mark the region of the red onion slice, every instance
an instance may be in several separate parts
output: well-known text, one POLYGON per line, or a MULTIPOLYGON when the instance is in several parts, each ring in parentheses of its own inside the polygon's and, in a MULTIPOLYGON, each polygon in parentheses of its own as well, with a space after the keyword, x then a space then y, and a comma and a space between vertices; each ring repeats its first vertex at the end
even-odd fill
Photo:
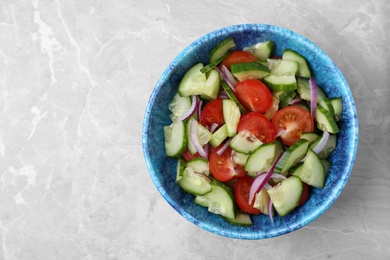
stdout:
POLYGON ((310 101, 311 114, 313 118, 315 117, 317 104, 317 88, 316 81, 314 77, 311 77, 309 80, 310 89, 311 93, 311 103, 310 101))
POLYGON ((214 133, 217 128, 219 125, 217 123, 213 123, 213 125, 212 123, 209 129, 210 132, 213 133, 214 133))
POLYGON ((275 136, 275 138, 277 138, 282 135, 282 134, 286 132, 285 128, 284 130, 283 128, 282 130, 278 132, 275 136))
POLYGON ((227 78, 228 82, 229 82, 233 85, 233 89, 237 83, 232 74, 226 66, 222 65, 221 67, 223 72, 224 72, 227 78))
POLYGON ((287 103, 290 105, 292 105, 299 104, 302 100, 299 96, 293 99, 289 102, 287 103))
POLYGON ((190 137, 193 144, 195 148, 201 157, 206 158, 207 158, 207 154, 206 152, 200 144, 197 137, 197 126, 198 122, 196 120, 192 120, 190 126, 190 137))
POLYGON ((219 73, 221 77, 228 85, 232 90, 234 90, 236 83, 236 82, 228 69, 224 66, 222 67, 226 69, 227 70, 221 69, 220 69, 217 67, 214 68, 219 72, 219 73), (229 76, 227 75, 226 75, 225 71, 228 71, 229 75, 229 76), (230 80, 230 75, 233 80, 233 81, 230 80))
POLYGON ((322 137, 318 143, 314 148, 313 151, 317 154, 319 154, 325 147, 329 139, 330 133, 325 130, 322 137))
POLYGON ((268 208, 268 214, 271 221, 272 222, 274 222, 273 217, 273 204, 270 198, 269 197, 268 208))
POLYGON ((199 102, 198 100, 197 111, 197 115, 199 121, 201 119, 202 111, 202 106, 203 102, 201 99, 199 102))
POLYGON ((256 177, 250 188, 249 197, 248 203, 251 205, 256 193, 260 191, 265 185, 268 181, 272 175, 277 163, 281 157, 283 153, 284 152, 281 152, 270 169, 266 174, 261 174, 256 177))
POLYGON ((229 147, 231 139, 228 139, 225 143, 216 153, 219 155, 220 155, 229 147))
POLYGON ((198 100, 196 95, 192 95, 192 103, 190 107, 184 114, 177 118, 176 117, 176 121, 186 120, 191 116, 194 114, 197 109, 198 105, 198 100))
POLYGON ((286 176, 285 176, 281 174, 273 173, 275 174, 272 174, 271 178, 273 178, 284 179, 282 180, 286 179, 286 176))

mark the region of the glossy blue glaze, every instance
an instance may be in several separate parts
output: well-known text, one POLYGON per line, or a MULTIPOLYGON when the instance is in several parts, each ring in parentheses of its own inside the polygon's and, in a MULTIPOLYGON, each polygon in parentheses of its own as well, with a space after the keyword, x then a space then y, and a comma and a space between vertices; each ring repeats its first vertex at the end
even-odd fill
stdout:
POLYGON ((161 76, 152 93, 145 113, 142 133, 144 156, 151 177, 158 190, 168 203, 179 213, 191 222, 204 229, 222 236, 240 239, 263 239, 282 235, 298 229, 306 225, 321 215, 333 204, 344 188, 352 170, 358 146, 358 119, 353 97, 346 81, 338 68, 326 54, 313 43, 307 39, 291 31, 276 26, 260 24, 246 24, 228 27, 210 33, 202 37, 183 50, 173 61, 161 76), (229 36, 233 37, 239 49, 257 42, 268 40, 273 40, 276 45, 275 55, 281 55, 285 48, 293 49, 304 56, 307 60, 317 81, 329 97, 343 96, 343 110, 338 139, 337 148, 330 158, 332 164, 324 189, 313 188, 308 202, 281 219, 277 216, 274 223, 270 222, 269 217, 264 215, 252 217, 254 225, 250 227, 241 227, 232 225, 225 222, 217 215, 208 212, 206 208, 196 205, 193 201, 194 197, 184 192, 175 184, 176 170, 176 160, 165 157, 163 127, 171 123, 169 116, 168 105, 176 92, 181 78, 190 67, 199 62, 208 63, 210 53, 213 47, 229 36))

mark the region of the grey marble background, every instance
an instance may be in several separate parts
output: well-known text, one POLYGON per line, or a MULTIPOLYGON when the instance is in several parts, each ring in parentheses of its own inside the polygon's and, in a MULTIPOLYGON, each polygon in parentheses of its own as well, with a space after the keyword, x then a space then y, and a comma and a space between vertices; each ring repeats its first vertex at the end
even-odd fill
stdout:
POLYGON ((389 1, 384 0, 368 0, 244 1, 112 0, 0 0, 0 259, 209 259, 390 259, 390 99, 390 17, 389 1), (360 141, 355 166, 350 179, 339 199, 325 214, 304 228, 284 236, 260 241, 247 241, 224 238, 203 230, 184 219, 163 200, 150 179, 142 156, 141 133, 143 116, 150 93, 165 68, 180 51, 200 36, 222 27, 242 23, 268 23, 288 28, 310 39, 318 45, 334 60, 346 77, 355 99, 360 122, 360 141))

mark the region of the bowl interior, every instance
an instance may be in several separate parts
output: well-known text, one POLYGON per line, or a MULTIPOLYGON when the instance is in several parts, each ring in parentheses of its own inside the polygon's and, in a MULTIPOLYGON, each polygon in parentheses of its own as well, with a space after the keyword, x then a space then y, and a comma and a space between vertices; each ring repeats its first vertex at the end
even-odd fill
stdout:
POLYGON ((347 83, 339 69, 325 53, 309 40, 289 30, 270 25, 258 24, 245 24, 224 28, 210 33, 200 38, 185 49, 177 56, 161 76, 152 93, 145 114, 142 133, 144 154, 145 160, 152 179, 158 190, 168 203, 179 213, 191 222, 208 231, 227 237, 243 239, 260 239, 278 236, 298 229, 314 220, 330 207, 342 191, 351 173, 356 154, 358 141, 358 126, 356 109, 353 98, 347 83), (231 225, 222 220, 219 216, 208 212, 206 208, 197 205, 193 202, 194 196, 185 192, 175 183, 176 171, 176 160, 165 157, 163 127, 170 124, 168 105, 177 91, 178 84, 186 71, 199 61, 207 65, 212 48, 229 36, 233 37, 239 49, 257 42, 268 40, 273 40, 276 46, 275 55, 281 55, 285 48, 291 48, 304 56, 308 61, 318 85, 320 85, 329 97, 343 97, 343 109, 342 118, 339 123, 340 131, 338 135, 337 148, 330 158, 332 164, 324 189, 312 189, 309 199, 305 204, 283 218, 276 216, 273 224, 266 215, 252 216, 253 226, 248 228, 231 225))

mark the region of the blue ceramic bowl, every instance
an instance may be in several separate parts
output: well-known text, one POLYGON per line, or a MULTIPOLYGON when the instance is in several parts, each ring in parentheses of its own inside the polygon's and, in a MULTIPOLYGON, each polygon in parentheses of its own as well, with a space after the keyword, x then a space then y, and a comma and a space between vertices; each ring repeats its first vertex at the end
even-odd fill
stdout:
POLYGON ((328 56, 318 47, 314 43, 292 31, 275 26, 260 24, 245 24, 224 28, 210 33, 202 37, 183 50, 173 61, 161 76, 152 93, 145 113, 142 132, 144 156, 151 177, 158 190, 168 203, 181 215, 199 227, 219 235, 239 239, 261 239, 279 236, 301 228, 314 220, 326 211, 336 200, 346 185, 353 167, 358 145, 358 119, 353 97, 346 81, 341 72, 328 56), (283 218, 276 216, 273 224, 267 215, 260 215, 252 217, 253 227, 239 227, 227 223, 219 216, 208 212, 206 208, 199 206, 193 202, 194 196, 185 192, 175 183, 176 171, 176 160, 165 157, 163 127, 171 123, 169 115, 168 105, 177 91, 178 84, 186 71, 199 61, 207 65, 212 48, 229 36, 233 37, 239 50, 260 41, 271 40, 276 44, 276 55, 281 55, 284 48, 291 48, 304 56, 309 62, 318 85, 320 85, 329 97, 343 97, 342 119, 339 123, 340 130, 336 149, 330 158, 332 164, 324 189, 313 189, 308 201, 283 218))

